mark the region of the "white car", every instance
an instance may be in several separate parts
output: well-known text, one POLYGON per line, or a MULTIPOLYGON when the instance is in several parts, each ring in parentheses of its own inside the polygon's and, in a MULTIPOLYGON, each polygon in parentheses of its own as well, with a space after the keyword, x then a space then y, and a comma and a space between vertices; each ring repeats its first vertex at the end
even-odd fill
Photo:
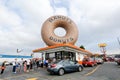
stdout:
POLYGON ((98 64, 103 64, 105 62, 100 58, 96 58, 97 65, 98 64))

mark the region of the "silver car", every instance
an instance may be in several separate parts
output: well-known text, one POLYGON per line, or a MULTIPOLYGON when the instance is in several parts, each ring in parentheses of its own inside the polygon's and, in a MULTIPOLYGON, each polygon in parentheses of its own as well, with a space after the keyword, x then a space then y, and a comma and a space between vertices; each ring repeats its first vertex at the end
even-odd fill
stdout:
POLYGON ((58 61, 53 63, 48 66, 47 71, 51 73, 49 74, 55 74, 55 73, 60 75, 64 75, 64 73, 69 72, 77 71, 81 72, 83 70, 83 66, 79 64, 76 62, 74 62, 70 60, 60 60, 62 61, 58 61))

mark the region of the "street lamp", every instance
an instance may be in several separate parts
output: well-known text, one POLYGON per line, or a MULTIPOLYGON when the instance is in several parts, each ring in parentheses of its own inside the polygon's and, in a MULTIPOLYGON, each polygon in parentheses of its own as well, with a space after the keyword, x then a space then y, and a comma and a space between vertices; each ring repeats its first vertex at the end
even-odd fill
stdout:
POLYGON ((19 53, 23 51, 23 49, 17 49, 17 59, 19 56, 18 52, 19 53))
POLYGON ((97 45, 100 47, 100 51, 104 54, 103 58, 106 62, 106 48, 107 44, 105 43, 101 43, 97 45))
POLYGON ((19 53, 23 51, 23 49, 19 50, 20 49, 17 49, 17 53, 19 53))
POLYGON ((31 57, 33 58, 34 57, 34 53, 31 53, 31 57))

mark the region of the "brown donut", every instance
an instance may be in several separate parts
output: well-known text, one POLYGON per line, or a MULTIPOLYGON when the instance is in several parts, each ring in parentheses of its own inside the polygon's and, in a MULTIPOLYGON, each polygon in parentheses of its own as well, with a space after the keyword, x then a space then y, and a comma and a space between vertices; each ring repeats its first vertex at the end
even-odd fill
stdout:
POLYGON ((63 43, 74 44, 75 44, 76 41, 78 37, 78 30, 75 23, 69 18, 65 16, 59 15, 55 15, 57 16, 53 16, 49 18, 43 23, 41 31, 41 34, 44 41, 48 46, 50 46, 63 43), (62 37, 61 36, 57 36, 54 32, 55 29, 59 27, 61 27, 65 29, 66 31, 66 35, 62 37))

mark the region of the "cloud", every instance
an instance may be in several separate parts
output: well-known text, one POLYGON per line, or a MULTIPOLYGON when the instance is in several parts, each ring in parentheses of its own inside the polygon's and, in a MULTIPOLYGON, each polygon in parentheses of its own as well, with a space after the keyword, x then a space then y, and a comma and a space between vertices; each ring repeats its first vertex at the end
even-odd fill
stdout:
POLYGON ((1 35, 0 42, 0 49, 2 54, 2 52, 11 53, 17 53, 15 52, 17 48, 25 48, 24 52, 26 53, 30 53, 33 49, 46 46, 45 45, 45 44, 41 38, 41 29, 42 25, 47 18, 54 15, 64 15, 70 17, 76 24, 78 28, 79 32, 79 37, 77 42, 76 43, 77 46, 83 45, 87 48, 86 49, 92 52, 100 52, 99 50, 98 43, 107 43, 108 45, 107 47, 108 53, 115 52, 113 53, 118 53, 118 50, 119 46, 117 42, 117 37, 120 37, 120 26, 119 28, 120 22, 119 24, 120 18, 120 1, 118 0, 96 0, 70 0, 72 1, 66 0, 18 0, 1 0, 0 3, 0 37, 1 35))
MULTIPOLYGON (((97 45, 98 43, 102 43, 104 42, 110 44, 106 47, 110 47, 106 49, 109 49, 107 50, 113 49, 113 47, 118 48, 116 41, 116 37, 119 36, 120 32, 119 29, 120 31, 119 25, 120 25, 118 21, 120 20, 119 15, 120 1, 116 0, 116 1, 109 0, 108 2, 108 0, 104 1, 104 0, 99 1, 93 0, 89 1, 89 0, 78 0, 71 2, 71 7, 70 5, 71 9, 70 7, 71 18, 77 23, 79 31, 79 38, 77 43, 78 47, 80 45, 84 45, 86 48, 87 49, 94 52, 100 52, 98 51, 99 49, 97 45), (111 44, 114 44, 114 46, 111 46, 111 44)), ((109 53, 111 51, 107 52, 109 53)))
POLYGON ((42 1, 36 0, 34 3, 34 0, 29 1, 19 0, 18 1, 12 0, 8 0, 10 1, 0 2, 1 3, 3 3, 0 6, 0 30, 1 28, 0 33, 1 39, 0 37, 1 45, 0 47, 3 52, 12 53, 14 52, 15 54, 15 49, 19 48, 23 48, 31 50, 27 52, 29 52, 36 48, 40 47, 40 46, 44 44, 40 42, 43 42, 40 35, 40 29, 42 25, 42 24, 47 18, 53 14, 52 11, 51 7, 49 5, 49 1, 45 0, 44 2, 42 1), (11 50, 8 49, 11 48, 11 50), (11 52, 8 52, 9 50, 11 52), (7 49, 8 51, 6 51, 7 49))

